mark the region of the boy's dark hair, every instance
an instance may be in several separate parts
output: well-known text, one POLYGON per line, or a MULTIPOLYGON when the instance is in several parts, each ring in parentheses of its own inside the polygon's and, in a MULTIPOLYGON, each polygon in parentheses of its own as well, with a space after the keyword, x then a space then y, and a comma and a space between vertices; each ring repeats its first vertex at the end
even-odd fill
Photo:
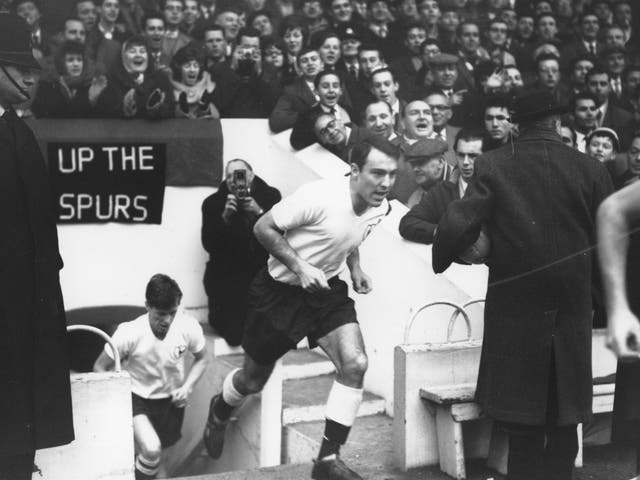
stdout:
POLYGON ((145 298, 149 307, 161 309, 167 309, 172 307, 179 303, 183 294, 176 281, 164 274, 156 274, 151 277, 146 287, 145 298))

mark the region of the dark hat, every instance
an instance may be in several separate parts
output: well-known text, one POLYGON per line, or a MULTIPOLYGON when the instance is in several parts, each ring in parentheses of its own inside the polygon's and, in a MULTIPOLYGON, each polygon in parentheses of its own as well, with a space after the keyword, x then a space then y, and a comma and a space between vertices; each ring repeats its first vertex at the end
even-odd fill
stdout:
POLYGON ((429 65, 448 65, 457 63, 459 59, 456 55, 445 53, 440 53, 435 55, 429 59, 429 65))
POLYGON ((336 31, 340 39, 343 40, 351 38, 351 39, 362 40, 363 34, 362 30, 355 23, 351 22, 347 22, 341 24, 336 27, 336 31))
POLYGON ((448 144, 440 139, 429 139, 423 138, 408 147, 405 151, 405 157, 409 162, 414 161, 427 160, 431 158, 443 155, 448 149, 448 144))
POLYGON ((611 54, 619 54, 626 55, 627 52, 625 47, 620 45, 613 45, 606 47, 601 53, 601 57, 605 57, 611 54))
POLYGON ((16 15, 4 13, 0 13, 0 64, 9 64, 36 69, 40 69, 41 67, 34 57, 32 51, 32 45, 30 29, 24 19, 16 15))
POLYGON ((546 90, 527 90, 515 97, 511 109, 514 122, 521 122, 527 120, 532 120, 554 115, 559 115, 568 112, 568 106, 559 104, 551 93, 546 90))

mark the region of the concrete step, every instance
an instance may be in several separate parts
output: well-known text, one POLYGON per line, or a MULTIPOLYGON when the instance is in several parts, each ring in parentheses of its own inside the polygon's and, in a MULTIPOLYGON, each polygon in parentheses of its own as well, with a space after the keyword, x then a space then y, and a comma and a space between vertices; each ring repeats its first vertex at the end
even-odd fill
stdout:
MULTIPOLYGON (((335 368, 333 364, 324 354, 314 350, 303 349, 289 351, 283 358, 283 380, 302 379, 322 375, 326 375, 335 372, 335 368)), ((242 366, 244 357, 242 353, 232 353, 218 357, 237 369, 242 366)))
MULTIPOLYGON (((341 454, 350 467, 357 471, 364 469, 372 470, 387 471, 393 468, 392 460, 393 454, 391 438, 392 438, 392 419, 386 415, 378 414, 357 419, 351 431, 347 442, 342 449, 341 454)), ((283 463, 290 464, 307 463, 317 455, 324 430, 324 421, 313 421, 300 423, 283 427, 283 463)))
MULTIPOLYGON (((334 380, 334 375, 322 375, 316 377, 283 381, 283 404, 282 421, 283 425, 289 425, 300 422, 324 421, 324 416, 326 400, 334 380)), ((375 415, 385 411, 385 403, 383 398, 366 391, 357 416, 366 416, 375 415)))

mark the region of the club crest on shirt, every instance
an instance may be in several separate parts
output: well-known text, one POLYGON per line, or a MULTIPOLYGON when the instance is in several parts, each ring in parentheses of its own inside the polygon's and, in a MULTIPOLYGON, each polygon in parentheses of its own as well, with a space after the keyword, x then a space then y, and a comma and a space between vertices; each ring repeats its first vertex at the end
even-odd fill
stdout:
POLYGON ((179 359, 186 350, 186 345, 179 345, 174 348, 174 357, 179 359))

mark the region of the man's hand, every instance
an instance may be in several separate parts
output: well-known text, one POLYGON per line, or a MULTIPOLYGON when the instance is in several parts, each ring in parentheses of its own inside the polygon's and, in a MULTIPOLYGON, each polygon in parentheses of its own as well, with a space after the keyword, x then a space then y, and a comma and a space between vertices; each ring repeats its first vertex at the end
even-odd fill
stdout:
POLYGON ((615 312, 608 318, 609 326, 607 332, 607 346, 614 352, 616 356, 622 360, 635 360, 640 359, 640 321, 628 308, 615 312))
POLYGON ((372 289, 372 282, 370 277, 358 268, 351 271, 352 284, 355 291, 360 294, 368 294, 372 289))
POLYGON ((253 215, 257 217, 263 213, 263 210, 253 197, 247 196, 240 199, 240 208, 245 212, 253 215))
POLYGON ((227 199, 224 210, 222 214, 222 218, 224 222, 228 224, 230 220, 231 216, 238 212, 238 201, 234 194, 228 194, 227 199))
POLYGON ((450 106, 456 106, 461 105, 464 100, 464 97, 468 90, 467 89, 463 89, 457 91, 452 94, 450 101, 450 106))
POLYGON ((188 397, 192 391, 188 388, 184 386, 177 389, 172 392, 172 401, 177 407, 182 408, 186 406, 188 397))
POLYGON ((330 290, 327 279, 323 271, 305 262, 299 272, 296 272, 301 282, 302 288, 306 291, 313 293, 330 290))

